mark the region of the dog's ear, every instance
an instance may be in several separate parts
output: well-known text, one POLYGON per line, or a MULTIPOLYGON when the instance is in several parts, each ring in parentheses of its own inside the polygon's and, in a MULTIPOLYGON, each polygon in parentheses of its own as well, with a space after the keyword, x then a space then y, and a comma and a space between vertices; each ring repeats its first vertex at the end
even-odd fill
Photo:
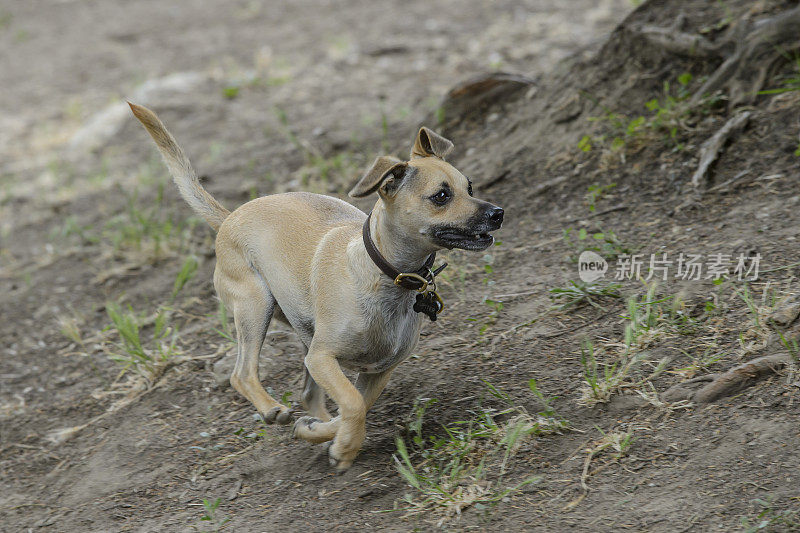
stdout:
POLYGON ((391 191, 393 185, 399 184, 399 183, 406 171, 408 164, 396 158, 387 156, 381 156, 376 159, 371 167, 353 188, 349 193, 349 197, 359 198, 367 196, 378 190, 381 186, 385 186, 387 193, 391 191))
POLYGON ((434 156, 443 159, 454 147, 452 142, 426 127, 422 127, 419 131, 411 152, 411 159, 434 156))

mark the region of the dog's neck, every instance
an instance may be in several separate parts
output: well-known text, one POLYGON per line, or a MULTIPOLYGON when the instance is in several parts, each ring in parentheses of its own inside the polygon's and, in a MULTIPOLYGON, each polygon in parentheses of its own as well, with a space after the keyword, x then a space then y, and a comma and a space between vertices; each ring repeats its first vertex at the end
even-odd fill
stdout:
POLYGON ((371 213, 370 230, 373 241, 378 250, 388 262, 401 272, 414 272, 421 269, 432 252, 436 249, 420 247, 418 242, 395 224, 391 223, 383 205, 379 201, 371 213))

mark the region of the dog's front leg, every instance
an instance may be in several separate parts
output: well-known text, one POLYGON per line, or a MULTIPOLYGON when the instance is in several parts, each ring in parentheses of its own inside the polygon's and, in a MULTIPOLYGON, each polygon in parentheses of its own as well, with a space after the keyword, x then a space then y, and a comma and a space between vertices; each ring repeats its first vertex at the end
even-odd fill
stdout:
POLYGON ((294 429, 295 436, 311 442, 323 442, 335 439, 329 450, 331 464, 342 470, 349 468, 362 445, 365 437, 366 404, 362 395, 345 375, 335 357, 330 353, 315 347, 313 341, 304 363, 311 376, 327 393, 339 408, 339 415, 327 423, 312 417, 302 417, 296 423, 294 429))

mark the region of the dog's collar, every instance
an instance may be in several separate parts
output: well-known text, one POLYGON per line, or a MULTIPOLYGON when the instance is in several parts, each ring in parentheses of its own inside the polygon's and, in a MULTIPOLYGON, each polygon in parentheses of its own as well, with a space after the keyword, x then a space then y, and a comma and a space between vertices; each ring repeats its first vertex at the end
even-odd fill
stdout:
POLYGON ((430 254, 422 267, 416 271, 408 273, 403 273, 386 260, 377 248, 371 236, 370 226, 371 212, 365 221, 362 231, 363 240, 367 253, 375 265, 386 275, 393 280, 396 285, 409 290, 413 290, 421 292, 425 291, 430 283, 434 282, 434 277, 440 273, 448 264, 445 263, 434 271, 432 269, 436 255, 435 253, 430 254))

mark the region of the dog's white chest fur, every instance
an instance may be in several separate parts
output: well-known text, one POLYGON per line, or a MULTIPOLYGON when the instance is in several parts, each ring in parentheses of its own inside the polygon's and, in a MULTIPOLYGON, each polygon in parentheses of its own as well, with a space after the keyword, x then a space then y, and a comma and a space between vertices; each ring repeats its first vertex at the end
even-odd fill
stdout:
POLYGON ((403 290, 393 290, 391 297, 384 297, 371 295, 360 299, 358 303, 366 319, 362 326, 349 333, 350 354, 342 356, 339 360, 342 365, 356 371, 366 373, 379 373, 394 367, 411 354, 418 341, 422 315, 415 312, 412 308, 416 293, 403 290))

